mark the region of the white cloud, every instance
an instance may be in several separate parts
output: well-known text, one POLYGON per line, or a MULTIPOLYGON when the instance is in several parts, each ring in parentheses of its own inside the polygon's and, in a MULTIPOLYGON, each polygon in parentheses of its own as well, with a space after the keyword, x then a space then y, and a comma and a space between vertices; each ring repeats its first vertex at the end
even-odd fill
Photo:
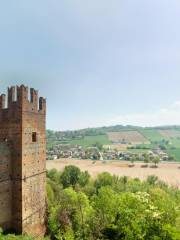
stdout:
POLYGON ((110 125, 119 124, 129 125, 146 126, 150 126, 169 125, 180 125, 180 101, 176 101, 176 102, 169 106, 170 107, 163 108, 157 111, 153 112, 145 112, 141 113, 133 114, 122 115, 110 120, 109 123, 110 125))
MULTIPOLYGON (((81 117, 81 118, 80 122, 78 118, 74 121, 67 122, 67 126, 71 126, 70 130, 77 129, 81 129, 89 127, 100 127, 104 126, 121 125, 132 125, 146 127, 160 126, 167 125, 180 125, 180 101, 176 101, 168 107, 162 108, 154 112, 150 111, 139 113, 122 115, 113 117, 114 118, 102 118, 100 117, 98 118, 94 116, 90 118, 85 117, 87 116, 81 117)), ((64 127, 64 130, 70 129, 68 127, 64 127)))
POLYGON ((180 110, 180 100, 176 101, 173 105, 173 108, 176 108, 180 110))

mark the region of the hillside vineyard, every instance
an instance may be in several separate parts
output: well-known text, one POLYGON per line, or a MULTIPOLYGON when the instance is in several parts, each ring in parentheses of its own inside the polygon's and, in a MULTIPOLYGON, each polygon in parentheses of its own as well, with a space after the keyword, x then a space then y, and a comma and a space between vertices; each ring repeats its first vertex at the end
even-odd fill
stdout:
POLYGON ((14 87, 8 88, 8 92, 7 103, 5 94, 0 96, 0 227, 4 230, 8 230, 10 229, 17 233, 26 233, 35 236, 42 236, 45 232, 45 225, 46 203, 45 197, 46 171, 46 136, 45 132, 46 118, 46 101, 43 97, 38 98, 38 92, 31 88, 30 91, 30 100, 29 97, 29 89, 23 85, 19 87, 14 87))

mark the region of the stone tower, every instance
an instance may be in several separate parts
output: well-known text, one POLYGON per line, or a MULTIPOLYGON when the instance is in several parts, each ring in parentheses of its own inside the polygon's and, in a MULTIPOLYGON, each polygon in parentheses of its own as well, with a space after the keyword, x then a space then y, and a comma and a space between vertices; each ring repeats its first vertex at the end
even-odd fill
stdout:
POLYGON ((28 88, 23 85, 21 86, 8 88, 8 98, 4 94, 0 96, 0 227, 6 230, 10 229, 18 233, 26 233, 35 236, 40 236, 44 235, 45 231, 46 199, 46 193, 45 189, 46 179, 46 102, 45 98, 38 98, 38 92, 31 88, 29 93, 28 88))

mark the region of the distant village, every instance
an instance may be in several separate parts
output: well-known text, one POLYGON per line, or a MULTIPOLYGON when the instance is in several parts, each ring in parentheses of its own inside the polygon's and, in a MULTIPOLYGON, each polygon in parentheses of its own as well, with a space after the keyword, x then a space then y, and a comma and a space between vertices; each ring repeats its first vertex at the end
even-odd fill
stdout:
POLYGON ((62 158, 63 158, 73 159, 71 158, 79 159, 103 160, 115 160, 136 161, 144 161, 145 157, 149 159, 150 162, 153 158, 158 157, 160 161, 166 161, 170 160, 168 154, 160 149, 153 150, 149 150, 145 152, 140 153, 136 153, 129 151, 120 151, 116 149, 114 149, 110 146, 106 147, 102 147, 100 150, 97 146, 84 148, 83 147, 78 145, 64 144, 58 144, 51 148, 51 149, 47 150, 47 160, 54 160, 62 158))

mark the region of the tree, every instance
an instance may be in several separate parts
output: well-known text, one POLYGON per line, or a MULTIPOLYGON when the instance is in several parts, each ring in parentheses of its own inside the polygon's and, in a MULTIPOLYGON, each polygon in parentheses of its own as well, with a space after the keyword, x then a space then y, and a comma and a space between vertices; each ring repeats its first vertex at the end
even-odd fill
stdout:
POLYGON ((131 164, 130 166, 134 167, 135 158, 133 156, 130 160, 131 164))
POLYGON ((49 220, 48 224, 50 232, 53 238, 63 240, 75 239, 78 240, 84 239, 88 239, 89 230, 89 226, 88 223, 91 222, 92 211, 92 207, 90 205, 88 197, 82 192, 77 192, 72 188, 71 187, 63 190, 62 197, 59 203, 56 207, 52 208, 49 216, 49 220))
POLYGON ((81 172, 79 168, 75 166, 69 165, 71 166, 66 166, 60 178, 61 180, 61 182, 64 188, 66 188, 72 186, 74 188, 75 186, 78 182, 80 178, 81 172))
POLYGON ((169 156, 168 159, 169 157, 169 161, 175 161, 175 157, 173 156, 169 156))
POLYGON ((99 151, 102 151, 103 149, 103 145, 101 143, 97 142, 96 142, 95 146, 97 147, 99 151))
POLYGON ((89 175, 88 171, 84 171, 86 172, 81 172, 78 182, 80 186, 84 187, 88 184, 90 179, 90 175, 89 175))
POLYGON ((71 187, 63 189, 59 183, 56 183, 56 178, 48 179, 47 183, 48 199, 48 214, 48 222, 50 237, 55 240, 88 240, 92 239, 111 240, 111 239, 118 240, 141 240, 145 239, 150 240, 154 239, 158 240, 162 239, 171 240, 180 240, 180 214, 179 210, 180 194, 180 190, 169 187, 161 181, 155 176, 149 176, 145 182, 138 179, 129 179, 126 177, 121 177, 113 176, 106 172, 98 175, 97 179, 89 181, 89 176, 88 172, 80 172, 80 176, 76 182, 76 187, 71 187))
POLYGON ((159 148, 163 151, 167 149, 166 146, 167 145, 161 144, 160 143, 159 148))
POLYGON ((105 173, 102 173, 98 175, 96 180, 95 181, 95 185, 97 192, 101 187, 108 186, 112 186, 113 182, 113 177, 107 172, 103 172, 105 173))
POLYGON ((154 175, 151 175, 147 177, 147 180, 146 180, 149 185, 156 185, 158 182, 158 177, 154 175))
POLYGON ((49 184, 49 180, 46 185, 47 198, 48 204, 49 205, 53 204, 54 200, 55 200, 54 193, 53 189, 52 188, 50 182, 49 184))
POLYGON ((150 161, 149 158, 150 157, 146 154, 144 154, 144 161, 146 168, 148 165, 150 161))
POLYGON ((158 165, 160 161, 160 157, 159 156, 155 156, 157 157, 153 158, 153 160, 152 160, 154 164, 154 167, 158 167, 158 165))
POLYGON ((93 219, 91 223, 91 227, 93 232, 94 238, 92 239, 102 239, 101 236, 102 233, 106 226, 114 222, 115 221, 118 209, 117 207, 118 205, 118 195, 114 192, 110 186, 108 186, 100 188, 98 194, 93 197, 92 204, 94 210, 94 212, 95 210, 93 219))
POLYGON ((55 169, 51 169, 53 170, 49 170, 47 173, 47 177, 51 180, 57 183, 60 183, 60 172, 59 172, 55 169))

